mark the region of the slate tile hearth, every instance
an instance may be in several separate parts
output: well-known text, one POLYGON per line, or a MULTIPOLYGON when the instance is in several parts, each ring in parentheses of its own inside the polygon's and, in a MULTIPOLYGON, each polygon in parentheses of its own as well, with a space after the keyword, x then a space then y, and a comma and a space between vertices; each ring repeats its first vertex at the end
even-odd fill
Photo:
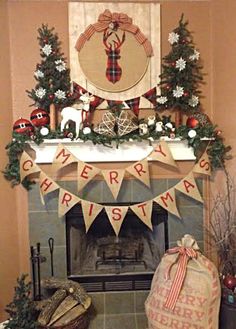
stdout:
MULTIPOLYGON (((62 278, 66 278, 66 252, 65 229, 65 219, 57 217, 57 200, 58 192, 51 193, 46 199, 46 204, 44 207, 41 203, 38 185, 36 183, 29 195, 29 232, 31 246, 40 241, 42 248, 42 254, 47 258, 47 262, 42 264, 42 277, 50 276, 50 257, 48 245, 48 238, 52 236, 55 240, 54 262, 55 266, 55 276, 62 278)), ((136 291, 124 292, 108 292, 90 293, 93 301, 93 317, 90 324, 89 329, 145 329, 147 326, 147 320, 145 315, 144 304, 149 291, 136 291)), ((203 206, 200 202, 195 201, 180 193, 177 193, 177 202, 179 211, 182 217, 181 220, 168 213, 169 247, 176 245, 176 240, 182 237, 183 234, 190 233, 195 236, 201 249, 203 245, 203 206)), ((139 202, 150 199, 163 192, 178 182, 174 179, 155 179, 151 180, 151 190, 138 181, 130 179, 123 182, 117 202, 139 202)), ((81 192, 77 193, 77 182, 73 181, 69 182, 60 182, 59 185, 63 188, 85 199, 100 203, 115 201, 105 182, 101 180, 92 180, 81 192)), ((197 181, 201 194, 203 185, 201 180, 197 181)))

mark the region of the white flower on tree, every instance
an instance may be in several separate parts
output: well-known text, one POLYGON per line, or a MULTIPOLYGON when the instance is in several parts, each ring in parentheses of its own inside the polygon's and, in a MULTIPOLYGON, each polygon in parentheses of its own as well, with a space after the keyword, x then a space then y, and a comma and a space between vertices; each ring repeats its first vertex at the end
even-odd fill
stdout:
POLYGON ((42 48, 42 52, 47 56, 49 56, 52 52, 52 46, 49 44, 44 44, 46 45, 42 48))
POLYGON ((176 62, 176 68, 180 69, 178 70, 180 71, 184 70, 186 66, 186 62, 181 56, 176 62))
POLYGON ((184 92, 184 88, 180 86, 179 87, 177 84, 176 89, 173 90, 173 96, 177 98, 179 98, 183 96, 184 92))
POLYGON ((189 105, 192 107, 196 107, 198 105, 199 101, 199 97, 194 95, 193 94, 190 100, 189 98, 189 105))
POLYGON ((66 63, 62 60, 60 59, 55 61, 56 67, 56 69, 60 72, 67 70, 66 69, 66 63))
POLYGON ((46 89, 45 89, 41 87, 39 87, 39 88, 35 90, 35 95, 40 99, 42 99, 46 94, 46 89))
POLYGON ((44 73, 40 70, 36 70, 34 73, 34 76, 37 78, 43 78, 44 77, 44 73))
POLYGON ((199 52, 196 50, 195 49, 193 54, 189 56, 189 58, 191 61, 198 60, 200 56, 200 52, 199 52))
POLYGON ((66 96, 65 92, 59 89, 58 89, 54 94, 57 99, 65 99, 66 97, 66 96))
POLYGON ((168 100, 166 96, 161 96, 157 98, 157 102, 160 104, 165 104, 167 101, 168 100))
POLYGON ((179 40, 179 34, 174 32, 170 32, 172 33, 169 33, 168 40, 171 45, 173 45, 173 44, 178 42, 179 40))

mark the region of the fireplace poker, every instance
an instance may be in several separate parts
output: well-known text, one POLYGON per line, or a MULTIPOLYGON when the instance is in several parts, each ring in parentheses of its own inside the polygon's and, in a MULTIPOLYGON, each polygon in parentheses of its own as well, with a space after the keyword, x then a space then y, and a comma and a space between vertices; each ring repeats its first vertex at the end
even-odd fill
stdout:
POLYGON ((40 244, 38 241, 37 246, 37 267, 38 283, 38 296, 37 296, 38 298, 36 299, 41 300, 41 282, 40 267, 41 260, 40 253, 40 244))
POLYGON ((54 264, 53 260, 54 244, 54 240, 51 236, 48 240, 49 247, 50 253, 51 270, 51 275, 53 278, 54 274, 54 264))
POLYGON ((35 263, 34 248, 32 245, 30 248, 31 256, 30 261, 31 259, 32 272, 32 276, 33 292, 33 300, 35 300, 36 294, 36 288, 35 273, 35 263))

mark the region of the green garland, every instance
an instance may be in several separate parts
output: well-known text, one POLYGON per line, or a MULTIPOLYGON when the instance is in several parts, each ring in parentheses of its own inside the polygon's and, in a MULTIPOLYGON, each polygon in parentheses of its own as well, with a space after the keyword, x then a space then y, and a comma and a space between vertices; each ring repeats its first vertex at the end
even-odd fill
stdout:
MULTIPOLYGON (((207 150, 211 163, 212 169, 222 168, 224 166, 225 160, 229 159, 228 153, 232 147, 224 145, 223 139, 215 127, 210 123, 202 127, 198 127, 194 129, 197 133, 194 138, 189 138, 188 133, 191 129, 184 124, 175 130, 175 137, 188 141, 188 145, 192 147, 197 160, 198 160, 207 145, 207 150), (202 140, 205 136, 209 140, 202 140)), ((7 152, 9 159, 9 161, 5 168, 4 173, 5 178, 10 181, 12 186, 18 185, 20 182, 28 191, 34 183, 27 176, 21 183, 20 179, 19 164, 19 159, 23 151, 29 147, 28 142, 32 141, 32 137, 13 132, 13 137, 11 142, 6 147, 7 152)), ((79 138, 85 142, 90 141, 95 145, 100 143, 106 147, 113 147, 114 142, 117 148, 123 143, 133 141, 139 142, 146 141, 151 145, 153 141, 157 141, 163 136, 170 137, 172 132, 167 128, 164 132, 156 132, 154 127, 149 129, 148 134, 142 136, 136 132, 133 132, 124 136, 108 137, 110 136, 100 135, 92 131, 85 135, 81 130, 79 138)), ((60 139, 65 138, 64 133, 58 130, 51 132, 47 135, 46 139, 60 139)), ((34 134, 33 141, 38 145, 43 142, 43 138, 40 134, 39 129, 37 129, 34 134)), ((71 131, 71 140, 75 140, 75 136, 74 131, 71 131)), ((163 117, 164 124, 169 121, 169 117, 163 117)))

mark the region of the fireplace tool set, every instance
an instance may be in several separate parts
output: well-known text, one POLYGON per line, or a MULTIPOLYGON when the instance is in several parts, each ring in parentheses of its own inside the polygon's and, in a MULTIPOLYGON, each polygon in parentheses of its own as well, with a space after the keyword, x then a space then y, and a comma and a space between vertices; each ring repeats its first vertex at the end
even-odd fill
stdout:
MULTIPOLYGON (((30 248, 31 256, 30 261, 31 259, 32 277, 33 301, 34 300, 41 300, 42 295, 41 294, 41 263, 47 262, 46 261, 46 257, 44 257, 41 253, 41 246, 39 242, 36 245, 36 247, 32 246, 30 248)), ((48 242, 50 254, 50 260, 51 276, 54 276, 54 266, 53 262, 54 244, 54 239, 49 237, 48 242)))

